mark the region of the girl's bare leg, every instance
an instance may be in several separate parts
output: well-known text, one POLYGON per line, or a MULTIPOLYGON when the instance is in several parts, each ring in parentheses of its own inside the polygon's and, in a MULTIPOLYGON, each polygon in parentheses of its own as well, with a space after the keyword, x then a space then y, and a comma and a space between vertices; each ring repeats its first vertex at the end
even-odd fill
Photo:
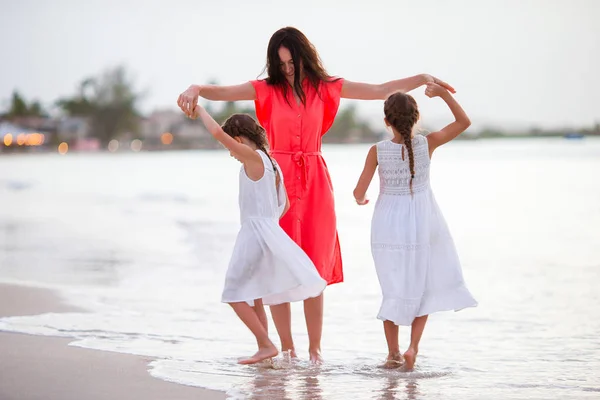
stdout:
POLYGON ((388 349, 388 354, 387 359, 383 366, 385 368, 397 368, 401 366, 404 362, 403 356, 401 354, 399 347, 399 326, 395 325, 392 321, 387 320, 383 322, 384 327, 384 331, 387 343, 388 349))
POLYGON ((426 315, 424 316, 416 317, 413 322, 411 326, 411 341, 410 345, 408 349, 404 354, 405 364, 405 368, 409 370, 413 369, 416 359, 418 352, 418 348, 427 320, 428 316, 426 315))
POLYGON ((291 357, 296 357, 296 354, 291 331, 291 309, 289 303, 286 303, 277 305, 270 306, 272 318, 279 336, 281 344, 281 350, 284 352, 290 351, 291 357))
POLYGON ((257 315, 266 332, 268 333, 268 322, 265 310, 263 304, 262 299, 258 299, 254 301, 254 306, 253 308, 257 315))
POLYGON ((231 306, 242 321, 250 330, 254 335, 256 339, 258 347, 258 351, 251 357, 237 361, 241 364, 254 364, 269 358, 275 357, 278 353, 277 349, 270 340, 267 332, 255 310, 245 302, 237 302, 235 303, 230 303, 231 306))

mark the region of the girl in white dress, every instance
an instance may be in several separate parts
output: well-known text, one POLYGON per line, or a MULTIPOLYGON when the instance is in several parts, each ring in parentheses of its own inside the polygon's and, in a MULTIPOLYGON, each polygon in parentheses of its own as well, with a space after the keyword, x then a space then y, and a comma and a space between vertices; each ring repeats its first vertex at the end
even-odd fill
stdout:
POLYGON ((434 83, 429 83, 425 92, 428 97, 440 97, 447 103, 456 120, 440 131, 430 133, 427 137, 420 135, 413 136, 413 128, 419 118, 417 104, 412 96, 402 93, 392 94, 384 103, 385 123, 394 133, 394 139, 380 142, 370 148, 363 171, 354 191, 356 202, 360 205, 367 205, 366 192, 377 168, 379 169, 380 189, 372 220, 371 245, 374 262, 382 290, 383 300, 377 317, 383 322, 389 353, 384 367, 392 368, 404 365, 404 369, 411 370, 416 360, 420 340, 429 314, 436 312, 474 307, 477 303, 465 286, 460 263, 449 229, 432 193, 429 177, 431 156, 435 149, 455 138, 470 125, 470 121, 461 107, 447 90, 434 83), (408 350, 401 356, 398 339, 399 325, 411 326, 411 338, 408 350))
POLYGON ((319 296, 326 287, 326 281, 321 278, 315 266, 306 254, 280 227, 279 220, 289 208, 289 202, 280 170, 267 153, 267 141, 264 129, 247 114, 234 114, 220 127, 202 106, 195 107, 194 119, 200 117, 210 133, 230 151, 231 155, 242 163, 239 176, 239 200, 241 224, 227 272, 221 301, 230 304, 238 316, 256 337, 259 351, 251 357, 238 361, 242 364, 253 364, 277 355, 278 351, 268 336, 268 324, 263 304, 270 305, 300 301, 319 296))

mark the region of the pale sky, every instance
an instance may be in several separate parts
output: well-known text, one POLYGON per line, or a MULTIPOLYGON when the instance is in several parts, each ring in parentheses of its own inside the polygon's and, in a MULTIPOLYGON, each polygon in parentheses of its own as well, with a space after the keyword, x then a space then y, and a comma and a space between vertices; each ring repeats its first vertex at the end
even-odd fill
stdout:
MULTIPOLYGON (((28 100, 39 99, 46 106, 59 97, 73 94, 81 79, 123 62, 135 76, 139 89, 148 89, 148 96, 141 105, 144 112, 159 108, 175 108, 177 95, 192 83, 204 83, 213 78, 224 84, 241 83, 257 77, 264 65, 268 40, 276 29, 289 25, 301 29, 315 45, 329 73, 351 80, 378 83, 426 72, 438 76, 455 86, 459 100, 477 127, 492 123, 509 127, 520 126, 590 125, 600 119, 600 1, 594 0, 380 0, 305 0, 301 1, 229 0, 218 1, 96 0, 0 0, 0 106, 5 106, 13 90, 18 89, 28 100)), ((427 99, 419 88, 415 93, 424 121, 437 124, 449 120, 449 114, 441 101, 427 99)), ((382 117, 382 102, 357 102, 361 115, 375 121, 382 117)))

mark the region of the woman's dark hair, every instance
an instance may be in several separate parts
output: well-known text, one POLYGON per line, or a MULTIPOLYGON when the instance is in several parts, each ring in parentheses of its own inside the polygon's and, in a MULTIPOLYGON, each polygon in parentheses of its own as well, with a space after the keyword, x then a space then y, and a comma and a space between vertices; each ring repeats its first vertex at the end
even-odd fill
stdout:
MULTIPOLYGON (((412 183, 415 175, 414 164, 414 156, 412 144, 412 131, 419 118, 419 113, 417 104, 412 96, 401 92, 397 92, 389 96, 384 103, 384 111, 385 117, 389 124, 394 128, 396 132, 402 136, 404 144, 407 150, 409 159, 409 167, 411 175, 410 184, 410 189, 412 194, 412 183)), ((402 153, 403 157, 404 160, 404 153, 402 153)))
POLYGON ((266 82, 271 85, 279 86, 283 91, 284 97, 289 105, 288 92, 289 89, 287 80, 281 69, 281 61, 279 55, 279 50, 282 46, 286 48, 290 51, 294 65, 294 90, 298 95, 302 103, 306 105, 306 95, 302 87, 300 76, 302 72, 309 82, 319 94, 319 84, 323 81, 331 81, 335 80, 326 71, 315 47, 300 30, 292 27, 286 27, 280 29, 273 34, 269 42, 267 52, 267 59, 265 69, 268 75, 266 82))
POLYGON ((268 150, 268 142, 266 137, 266 133, 263 127, 258 124, 249 114, 232 114, 222 125, 223 131, 233 138, 240 136, 242 136, 253 142, 257 147, 265 153, 271 162, 276 178, 277 184, 279 184, 279 173, 272 158, 270 156, 268 150))

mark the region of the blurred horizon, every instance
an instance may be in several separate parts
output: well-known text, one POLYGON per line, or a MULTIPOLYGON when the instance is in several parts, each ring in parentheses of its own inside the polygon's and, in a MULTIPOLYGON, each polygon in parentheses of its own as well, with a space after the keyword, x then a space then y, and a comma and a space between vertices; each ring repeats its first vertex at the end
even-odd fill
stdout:
MULTIPOLYGON (((2 1, 0 28, 8 61, 0 64, 0 110, 7 110, 13 90, 51 111, 57 99, 72 96, 82 80, 122 64, 132 73, 135 87, 147 94, 138 102, 141 113, 147 115, 156 110, 176 110, 176 97, 192 83, 202 84, 214 80, 222 84, 236 84, 257 78, 263 69, 268 40, 276 29, 289 25, 299 27, 315 45, 329 73, 351 80, 378 83, 422 73, 438 76, 456 87, 458 99, 470 116, 476 130, 488 126, 510 130, 591 127, 600 121, 597 105, 600 101, 600 93, 592 88, 600 87, 600 56, 599 29, 596 25, 600 4, 592 0, 546 2, 541 0, 480 2, 466 0, 449 3, 439 0, 428 0, 417 3, 407 1, 347 2, 341 7, 332 1, 305 1, 292 8, 263 1, 248 3, 239 0, 229 2, 227 10, 218 2, 184 0, 167 6, 163 2, 134 0, 77 2, 73 0, 60 0, 49 3, 28 0, 17 2, 2 1)), ((436 126, 448 122, 449 113, 442 102, 432 101, 416 90, 415 95, 427 123, 436 126)), ((355 103, 358 114, 372 125, 381 124, 381 101, 344 101, 341 108, 355 103)))

